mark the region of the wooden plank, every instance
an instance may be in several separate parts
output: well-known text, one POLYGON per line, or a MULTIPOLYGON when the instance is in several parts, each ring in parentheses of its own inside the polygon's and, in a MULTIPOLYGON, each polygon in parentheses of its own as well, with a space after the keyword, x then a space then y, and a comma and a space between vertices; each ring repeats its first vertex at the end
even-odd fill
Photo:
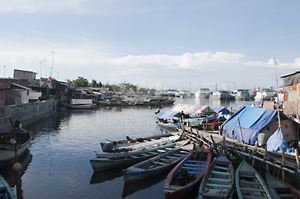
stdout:
POLYGON ((225 175, 230 175, 230 173, 228 172, 224 172, 216 171, 212 171, 211 173, 225 175))
POLYGON ((208 181, 216 181, 227 182, 231 182, 231 179, 217 178, 208 178, 208 181))
POLYGON ((182 168, 192 170, 196 170, 203 171, 203 169, 202 168, 198 168, 186 167, 180 167, 182 168))
POLYGON ((189 174, 193 174, 200 175, 202 173, 188 171, 189 174))
POLYGON ((229 168, 227 167, 217 166, 217 165, 213 168, 224 170, 229 171, 229 168))
POLYGON ((258 185, 262 185, 258 182, 254 181, 240 181, 240 185, 241 183, 245 184, 258 185))
POLYGON ((240 190, 243 191, 259 192, 265 192, 264 189, 255 188, 249 187, 240 187, 240 190))
POLYGON ((192 167, 190 166, 199 167, 205 167, 205 165, 201 165, 193 164, 186 164, 188 163, 184 164, 184 166, 187 166, 192 167))
POLYGON ((192 160, 188 160, 188 162, 195 163, 202 163, 206 164, 207 162, 208 161, 204 161, 192 160))
POLYGON ((279 198, 296 198, 296 196, 290 193, 281 193, 283 194, 279 194, 277 195, 281 197, 279 198))
POLYGON ((165 166, 166 165, 168 164, 160 162, 154 161, 153 162, 153 163, 165 166))
POLYGON ((207 183, 206 186, 210 186, 217 187, 221 188, 222 187, 229 188, 232 186, 230 185, 219 184, 207 183))

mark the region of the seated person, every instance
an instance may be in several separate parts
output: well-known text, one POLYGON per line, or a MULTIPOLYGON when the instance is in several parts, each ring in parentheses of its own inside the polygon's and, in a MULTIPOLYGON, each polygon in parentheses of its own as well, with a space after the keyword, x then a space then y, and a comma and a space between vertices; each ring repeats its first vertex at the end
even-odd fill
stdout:
POLYGON ((182 186, 183 186, 189 183, 192 179, 189 173, 188 174, 188 170, 184 168, 183 167, 180 171, 179 185, 182 186))
POLYGON ((115 140, 114 142, 112 142, 108 143, 103 146, 103 151, 106 152, 114 152, 114 147, 116 144, 115 140))
POLYGON ((197 160, 201 160, 204 154, 205 150, 204 145, 203 147, 203 142, 198 140, 197 143, 197 145, 195 147, 195 152, 196 150, 195 157, 194 159, 197 160))

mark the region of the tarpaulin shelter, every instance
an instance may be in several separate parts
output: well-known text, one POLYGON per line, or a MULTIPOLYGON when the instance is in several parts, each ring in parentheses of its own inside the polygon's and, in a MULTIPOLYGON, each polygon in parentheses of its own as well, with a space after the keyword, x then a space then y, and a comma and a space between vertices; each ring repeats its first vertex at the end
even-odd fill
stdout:
POLYGON ((217 113, 221 113, 225 115, 230 114, 230 110, 228 110, 228 109, 224 107, 219 107, 221 108, 210 108, 214 110, 213 111, 217 113))
POLYGON ((166 111, 161 111, 154 116, 155 118, 164 119, 169 119, 173 118, 177 113, 178 115, 178 112, 166 111))
POLYGON ((181 111, 186 112, 191 106, 192 105, 185 104, 179 104, 177 105, 170 111, 175 112, 183 112, 181 111))
POLYGON ((202 106, 195 111, 194 113, 197 114, 203 113, 204 114, 208 114, 215 113, 215 111, 213 109, 206 105, 204 105, 202 106))
MULTIPOLYGON (((243 138, 244 143, 254 145, 261 130, 267 125, 278 118, 277 109, 270 109, 250 107, 245 106, 238 111, 222 124, 221 129, 221 134, 225 135, 231 138, 239 138, 240 141, 243 138), (241 130, 240 132, 238 118, 240 122, 241 130), (242 138, 241 136, 242 133, 242 138)), ((288 118, 284 113, 280 112, 280 118, 288 118)))

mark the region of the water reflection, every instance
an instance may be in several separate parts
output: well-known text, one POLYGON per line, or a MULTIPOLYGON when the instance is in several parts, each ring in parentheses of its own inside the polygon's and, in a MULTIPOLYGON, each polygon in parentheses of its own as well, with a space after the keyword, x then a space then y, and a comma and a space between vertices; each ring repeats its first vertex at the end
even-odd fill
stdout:
POLYGON ((157 176, 142 180, 140 180, 136 182, 128 183, 124 183, 123 191, 122 196, 122 198, 126 198, 127 196, 131 195, 136 192, 140 190, 143 190, 152 186, 159 183, 165 179, 169 172, 170 171, 167 171, 162 173, 157 176))
POLYGON ((90 182, 90 184, 102 183, 106 181, 110 181, 123 175, 122 169, 120 168, 115 168, 117 169, 113 169, 102 171, 95 171, 92 176, 90 182))

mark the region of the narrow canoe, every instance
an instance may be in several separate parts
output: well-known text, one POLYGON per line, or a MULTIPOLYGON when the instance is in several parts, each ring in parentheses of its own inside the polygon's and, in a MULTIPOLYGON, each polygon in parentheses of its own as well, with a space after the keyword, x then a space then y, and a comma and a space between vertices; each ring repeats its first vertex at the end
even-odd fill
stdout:
POLYGON ((198 186, 199 186, 201 178, 202 178, 207 171, 209 167, 211 160, 211 153, 207 146, 203 145, 205 148, 205 154, 202 158, 201 160, 194 160, 195 152, 195 151, 190 152, 185 158, 174 167, 168 175, 165 181, 164 188, 165 198, 182 198, 186 196, 189 192, 198 186), (190 177, 189 181, 184 182, 181 175, 183 170, 187 170, 188 174, 190 177))
POLYGON ((266 183, 258 172, 249 164, 244 160, 243 160, 238 167, 236 171, 235 177, 236 187, 237 194, 239 199, 248 198, 261 199, 265 199, 265 198, 269 199, 273 199, 274 198, 272 193, 266 183))
POLYGON ((97 158, 106 157, 110 157, 114 156, 117 157, 126 155, 124 156, 126 156, 131 153, 139 153, 146 149, 155 148, 160 145, 164 145, 167 143, 174 142, 181 138, 180 137, 179 135, 172 135, 174 136, 164 137, 163 137, 159 139, 154 139, 149 141, 133 144, 114 149, 115 152, 95 152, 97 158))
MULTIPOLYGON (((115 140, 116 144, 114 147, 115 148, 131 148, 133 144, 134 145, 144 143, 150 141, 157 140, 163 138, 172 137, 170 136, 178 135, 178 133, 169 133, 165 134, 155 135, 144 137, 130 139, 132 140, 129 142, 128 143, 126 139, 119 140, 115 140)), ((113 141, 108 141, 110 142, 101 142, 100 144, 102 151, 103 149, 104 145, 109 143, 113 141)))
MULTIPOLYGON (((152 158, 139 163, 132 166, 128 168, 123 170, 123 175, 125 183, 130 182, 134 182, 139 180, 148 178, 150 177, 161 173, 172 168, 173 167, 188 154, 188 152, 190 151, 179 148, 180 149, 175 149, 164 153, 152 158)), ((192 144, 191 147, 192 149, 192 144)))
POLYGON ((199 194, 200 192, 200 198, 217 198, 224 199, 231 198, 233 194, 234 182, 234 169, 232 164, 230 160, 227 159, 225 155, 221 155, 214 159, 204 177, 201 184, 199 194))
POLYGON ((266 173, 266 180, 268 185, 274 196, 274 199, 289 198, 300 198, 300 191, 288 184, 279 179, 272 175, 268 173, 266 173))
POLYGON ((6 199, 17 199, 17 198, 13 192, 11 188, 3 177, 0 174, 0 198, 3 199, 1 198, 6 199))
POLYGON ((178 142, 165 144, 166 145, 160 145, 154 148, 149 149, 145 149, 143 152, 121 156, 117 156, 117 157, 113 156, 104 158, 94 158, 90 160, 90 163, 92 167, 95 171, 107 170, 107 169, 123 167, 127 167, 137 163, 155 156, 162 152, 161 150, 163 150, 166 148, 177 148, 187 144, 190 141, 188 140, 178 142))

